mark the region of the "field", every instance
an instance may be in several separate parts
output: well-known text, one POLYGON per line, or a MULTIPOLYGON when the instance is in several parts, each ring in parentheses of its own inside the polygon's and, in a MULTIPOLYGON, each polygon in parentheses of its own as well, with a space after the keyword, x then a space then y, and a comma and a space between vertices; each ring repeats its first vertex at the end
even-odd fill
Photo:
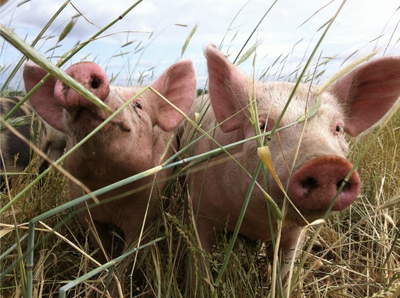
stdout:
MULTIPOLYGON (((24 172, 9 177, 12 187, 6 187, 0 193, 0 297, 109 297, 107 287, 115 287, 114 296, 121 294, 119 286, 124 285, 128 297, 188 297, 191 290, 195 288, 201 297, 400 297, 400 291, 400 127, 399 102, 382 124, 355 138, 347 138, 350 145, 349 160, 356 165, 362 182, 361 194, 356 202, 343 212, 331 214, 325 222, 316 221, 304 228, 305 240, 299 255, 290 266, 289 274, 284 279, 278 274, 271 258, 267 256, 265 244, 239 236, 231 249, 232 234, 219 235, 211 255, 206 255, 199 245, 194 226, 185 224, 184 213, 188 200, 187 189, 181 185, 187 163, 179 164, 185 154, 177 154, 175 171, 161 197, 163 202, 154 207, 160 209, 160 216, 141 236, 142 241, 131 245, 132 249, 114 261, 101 265, 94 258, 95 251, 86 231, 78 221, 76 204, 78 199, 71 202, 68 184, 68 175, 55 164, 47 171, 38 175, 40 157, 36 152, 29 166, 24 172), (198 270, 200 258, 209 258, 211 263, 210 275, 197 270, 197 277, 188 282, 185 275, 186 255, 194 256, 192 266, 198 270)), ((326 34, 334 20, 333 16, 318 33, 318 41, 293 72, 283 75, 287 59, 277 60, 258 75, 260 79, 310 82, 311 78, 317 83, 331 64, 336 63, 334 57, 323 57, 315 63, 326 34)), ((18 52, 36 62, 41 61, 54 76, 57 70, 52 63, 78 55, 87 43, 77 40, 77 46, 63 56, 43 57, 2 25, 2 37, 17 48, 18 52)), ((22 62, 6 65, 1 70, 13 84, 2 81, 2 96, 24 95, 21 78, 13 79, 12 68, 20 69, 22 62)), ((258 43, 244 43, 239 61, 255 68, 258 43)), ((126 84, 141 84, 153 79, 152 70, 148 69, 126 78, 126 84)), ((182 57, 196 35, 195 25, 182 42, 182 57)), ((57 44, 67 37, 75 25, 72 18, 59 36, 57 44)), ((117 230, 115 236, 116 257, 121 251, 121 243, 117 230)), ((357 60, 350 54, 341 67, 357 60)), ((89 41, 93 41, 107 29, 102 27, 89 41)), ((205 83, 197 88, 200 96, 207 87, 205 83)), ((114 71, 112 82, 121 79, 114 71)), ((147 50, 137 45, 138 54, 147 50)), ((109 27, 121 20, 117 18, 109 27)), ((129 68, 136 62, 129 61, 129 68)))

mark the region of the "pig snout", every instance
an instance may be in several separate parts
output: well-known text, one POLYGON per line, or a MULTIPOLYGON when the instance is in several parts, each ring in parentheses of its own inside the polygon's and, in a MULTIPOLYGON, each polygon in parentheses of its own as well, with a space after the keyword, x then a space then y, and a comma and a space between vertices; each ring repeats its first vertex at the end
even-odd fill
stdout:
MULTIPOLYGON (((292 176, 289 183, 289 196, 296 206, 302 209, 313 210, 327 210, 331 204, 341 186, 353 165, 345 159, 337 156, 323 156, 312 159, 295 172, 292 176)), ((360 179, 358 173, 354 171, 344 186, 333 205, 331 211, 339 211, 349 206, 352 202, 356 200, 360 190, 360 179)))
MULTIPOLYGON (((105 73, 97 64, 89 62, 82 62, 70 66, 65 72, 81 84, 100 99, 104 101, 108 97, 110 90, 109 82, 105 73)), ((55 85, 54 94, 55 98, 60 105, 67 110, 71 110, 91 105, 91 103, 84 97, 68 86, 59 81, 57 81, 55 85)))

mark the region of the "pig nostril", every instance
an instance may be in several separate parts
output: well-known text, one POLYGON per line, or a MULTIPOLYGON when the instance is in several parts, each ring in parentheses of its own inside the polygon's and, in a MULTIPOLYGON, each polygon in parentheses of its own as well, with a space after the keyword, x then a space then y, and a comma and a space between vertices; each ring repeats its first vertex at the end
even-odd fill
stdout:
POLYGON ((94 89, 96 89, 100 87, 102 82, 99 78, 95 77, 95 79, 94 77, 91 83, 91 87, 94 89))
MULTIPOLYGON (((345 180, 343 179, 341 180, 339 180, 336 185, 336 189, 339 189, 343 182, 345 182, 345 180)), ((345 190, 347 186, 347 184, 345 184, 343 188, 343 190, 345 190)))
POLYGON ((317 189, 319 186, 317 180, 311 177, 309 177, 304 180, 301 180, 300 182, 303 189, 307 190, 308 193, 314 189, 317 189))

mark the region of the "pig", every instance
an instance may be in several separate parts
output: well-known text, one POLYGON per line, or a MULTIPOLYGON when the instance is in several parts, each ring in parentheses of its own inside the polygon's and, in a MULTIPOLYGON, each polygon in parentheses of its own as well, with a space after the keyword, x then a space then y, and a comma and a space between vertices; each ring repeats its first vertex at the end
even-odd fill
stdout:
MULTIPOLYGON (((12 114, 11 119, 19 117, 25 117, 26 123, 15 127, 17 131, 23 135, 27 139, 31 141, 36 145, 52 160, 56 160, 63 154, 65 147, 65 135, 52 127, 40 118, 34 111, 28 102, 25 102, 12 114)), ((32 156, 32 150, 26 143, 6 128, 0 135, 0 147, 2 158, 0 158, 0 170, 5 173, 17 171, 22 172, 28 166, 32 156)), ((22 97, 0 97, 0 112, 2 118, 21 101, 22 97)), ((43 172, 49 165, 49 162, 42 157, 39 162, 39 173, 43 172)))
MULTIPOLYGON (((183 116, 163 99, 150 90, 146 91, 124 109, 106 125, 66 158, 65 164, 68 171, 91 191, 99 189, 159 165, 174 153, 177 148, 175 129, 183 120, 183 116)), ((147 177, 103 194, 98 197, 101 202, 109 198, 120 197, 78 214, 81 223, 88 229, 92 220, 102 246, 97 243, 96 237, 91 232, 90 237, 95 248, 104 247, 105 254, 97 253, 98 261, 105 262, 112 254, 112 231, 109 227, 116 227, 123 232, 124 252, 134 240, 143 223, 146 227, 156 219, 158 212, 155 204, 166 183, 166 178, 171 175, 171 170, 159 172, 155 177, 147 177), (146 218, 145 216, 148 203, 150 207, 146 218)), ((40 116, 55 128, 67 134, 67 151, 79 142, 108 117, 107 113, 54 77, 50 77, 30 98, 30 103, 40 116)), ((114 112, 140 91, 144 87, 128 86, 130 87, 110 86, 105 72, 94 62, 81 62, 71 65, 65 72, 100 99, 114 112)), ((170 101, 184 113, 188 113, 195 97, 196 81, 194 69, 191 60, 182 60, 169 67, 150 86, 170 101)), ((26 91, 30 90, 48 73, 33 63, 25 63, 23 75, 26 91)), ((80 186, 70 181, 70 194, 73 199, 85 194, 80 186)), ((84 203, 77 207, 85 207, 84 203)))
MULTIPOLYGON (((359 66, 330 85, 328 89, 317 95, 318 86, 301 83, 277 128, 283 128, 274 133, 268 143, 274 169, 291 201, 287 206, 282 223, 280 250, 283 256, 287 258, 292 256, 302 228, 308 223, 324 216, 332 203, 331 211, 340 211, 351 205, 359 195, 361 183, 356 170, 345 183, 346 177, 353 166, 346 158, 349 148, 344 134, 354 137, 372 127, 395 105, 400 94, 400 57, 383 57, 359 66), (313 110, 317 112, 306 120, 285 128, 299 119, 313 110), (333 198, 344 181, 343 189, 334 203, 333 198)), ((218 144, 203 136, 186 153, 192 156, 254 136, 256 124, 262 133, 272 131, 295 85, 288 82, 253 82, 251 78, 241 72, 220 52, 212 44, 205 49, 209 76, 209 96, 196 100, 189 115, 193 120, 201 119, 200 125, 218 144), (258 119, 251 119, 249 108, 250 100, 254 100, 258 110, 258 119)), ((215 234, 225 231, 231 232, 235 229, 251 179, 232 159, 223 154, 206 162, 201 163, 188 170, 187 181, 193 210, 201 246, 208 254, 212 250, 215 234)), ((256 185, 252 192, 239 232, 247 238, 265 242, 269 245, 277 233, 278 220, 269 210, 269 206, 263 193, 256 185)), ((253 139, 227 150, 247 172, 252 176, 259 161, 257 141, 253 139)), ((278 206, 282 208, 285 196, 272 176, 268 171, 266 191, 278 206)), ((189 123, 183 127, 182 148, 202 134, 189 123)), ((265 187, 262 171, 256 179, 260 186, 265 187)), ((266 141, 267 137, 259 137, 266 141)))

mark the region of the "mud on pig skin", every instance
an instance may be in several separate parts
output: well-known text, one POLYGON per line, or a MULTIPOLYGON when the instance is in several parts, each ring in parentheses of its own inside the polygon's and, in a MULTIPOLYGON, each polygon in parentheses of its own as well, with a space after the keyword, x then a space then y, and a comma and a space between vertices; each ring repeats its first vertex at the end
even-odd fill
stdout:
MULTIPOLYGON (((176 150, 175 128, 184 118, 163 99, 148 89, 66 159, 66 169, 92 191, 96 190, 151 168, 160 164, 176 150)), ((146 225, 152 222, 157 216, 157 209, 153 204, 165 185, 163 179, 170 175, 171 171, 161 171, 157 175, 153 191, 150 186, 142 187, 155 182, 154 175, 113 190, 99 196, 99 201, 122 194, 121 198, 90 209, 90 218, 86 212, 79 215, 82 224, 88 227, 91 218, 107 254, 112 254, 112 237, 109 227, 112 225, 120 228, 124 235, 125 249, 134 240, 144 221, 146 225), (144 218, 149 199, 151 207, 146 219, 144 218), (128 191, 132 194, 122 195, 128 191)), ((52 77, 29 98, 32 105, 39 115, 54 127, 68 135, 67 149, 71 148, 85 137, 110 115, 100 109, 66 85, 52 77)), ((144 87, 126 87, 110 86, 106 74, 97 64, 90 62, 81 62, 70 66, 65 72, 102 100, 114 112, 144 87)), ((169 67, 151 86, 186 114, 189 110, 195 97, 196 82, 194 70, 191 60, 182 60, 169 67)), ((47 73, 34 63, 26 63, 24 71, 24 80, 27 91, 31 90, 47 73)), ((70 181, 70 191, 73 199, 83 195, 82 189, 70 181)), ((104 255, 97 255, 101 261, 106 261, 104 255)), ((96 239, 92 234, 92 242, 96 246, 96 239)))
MULTIPOLYGON (((305 121, 276 132, 269 143, 274 168, 292 203, 284 216, 281 236, 280 249, 286 257, 292 256, 302 225, 321 217, 326 213, 343 181, 353 166, 346 158, 349 149, 344 133, 354 137, 377 123, 395 104, 400 94, 400 57, 385 57, 364 63, 340 78, 325 91, 317 96, 318 86, 301 83, 277 128, 281 128, 298 120, 315 106, 318 112, 305 121)), ((255 129, 250 120, 249 104, 251 98, 257 105, 259 119, 252 119, 253 123, 258 123, 261 132, 268 132, 273 128, 294 87, 294 83, 280 82, 253 82, 251 78, 241 72, 220 52, 211 45, 205 49, 209 75, 209 95, 204 95, 204 101, 197 99, 189 114, 192 119, 202 119, 200 127, 207 132, 222 146, 255 136, 255 129), (208 102, 212 105, 202 116, 194 117, 208 102)), ((209 166, 203 163, 189 171, 187 183, 192 190, 191 199, 201 245, 207 252, 211 251, 215 235, 225 230, 234 231, 251 179, 233 160, 224 154, 209 161, 209 166)), ((277 219, 269 216, 268 205, 262 192, 256 186, 252 193, 239 233, 253 240, 272 241, 272 230, 276 237, 277 219)), ((252 176, 259 161, 256 139, 227 150, 252 176)), ((332 211, 339 211, 349 206, 358 197, 361 182, 355 170, 333 204, 332 211)), ((285 197, 272 177, 268 172, 266 190, 281 209, 285 197)), ((204 136, 188 150, 188 154, 194 156, 218 147, 211 140, 204 136)), ((191 140, 194 134, 201 135, 188 124, 184 127, 182 147, 191 140)), ((261 171, 256 181, 264 188, 265 184, 261 171)))

